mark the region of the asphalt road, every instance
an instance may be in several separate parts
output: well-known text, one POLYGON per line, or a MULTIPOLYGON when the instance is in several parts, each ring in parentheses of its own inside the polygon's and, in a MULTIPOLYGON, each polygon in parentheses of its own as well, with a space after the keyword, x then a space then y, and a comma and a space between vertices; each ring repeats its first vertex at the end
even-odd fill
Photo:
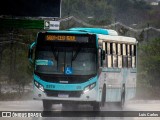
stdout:
MULTIPOLYGON (((17 117, 13 118, 7 117, 0 117, 0 120, 53 120, 51 119, 56 120, 160 120, 160 112, 156 113, 154 112, 156 111, 160 111, 160 101, 152 100, 153 101, 137 100, 133 100, 135 101, 130 101, 125 104, 125 108, 122 110, 115 104, 106 104, 105 107, 102 108, 100 113, 102 112, 104 116, 105 117, 93 117, 94 115, 91 117, 84 117, 73 115, 72 117, 72 112, 71 115, 70 113, 71 117, 34 117, 25 118, 17 117), (121 117, 107 117, 105 116, 105 112, 111 112, 112 111, 113 115, 115 111, 122 111, 123 114, 123 111, 129 111, 127 112, 134 111, 138 111, 138 116, 133 117, 125 117, 127 116, 121 117), (150 117, 147 115, 146 115, 149 110, 149 114, 154 115, 154 117, 150 117), (144 117, 145 115, 148 117, 144 117), (145 112, 146 110, 147 112, 145 112)), ((0 111, 38 111, 42 112, 43 110, 42 103, 41 101, 37 101, 31 100, 29 101, 0 101, 0 111)), ((53 105, 52 107, 52 111, 55 112, 55 111, 57 112, 74 111, 73 114, 74 114, 75 111, 92 111, 92 107, 88 105, 80 105, 77 107, 72 105, 68 105, 64 107, 61 106, 63 105, 53 105)), ((94 114, 96 114, 95 112, 94 114)))

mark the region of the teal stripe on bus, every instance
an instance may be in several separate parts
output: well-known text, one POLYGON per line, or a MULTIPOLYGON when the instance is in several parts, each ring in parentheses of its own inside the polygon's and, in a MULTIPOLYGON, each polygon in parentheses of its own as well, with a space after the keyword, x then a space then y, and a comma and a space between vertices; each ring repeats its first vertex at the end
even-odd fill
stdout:
POLYGON ((52 90, 67 91, 79 91, 84 90, 85 87, 91 84, 96 82, 98 78, 97 76, 90 79, 86 82, 85 83, 77 84, 66 84, 54 83, 46 82, 38 77, 38 76, 34 74, 34 80, 41 84, 42 86, 43 84, 44 89, 52 90), (53 88, 47 88, 47 85, 51 85, 56 87, 53 88))

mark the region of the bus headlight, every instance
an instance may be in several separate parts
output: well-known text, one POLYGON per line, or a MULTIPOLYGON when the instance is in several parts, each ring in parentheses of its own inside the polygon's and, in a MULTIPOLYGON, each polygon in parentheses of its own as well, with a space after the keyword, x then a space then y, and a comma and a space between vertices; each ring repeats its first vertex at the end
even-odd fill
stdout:
POLYGON ((44 92, 44 87, 41 85, 39 85, 39 89, 44 92))
POLYGON ((34 82, 36 87, 39 87, 39 83, 35 81, 34 82))
POLYGON ((35 86, 39 89, 44 92, 44 88, 41 84, 36 81, 34 81, 35 86))
POLYGON ((84 88, 83 94, 84 93, 85 93, 93 89, 96 85, 96 83, 92 83, 94 84, 91 84, 84 88))

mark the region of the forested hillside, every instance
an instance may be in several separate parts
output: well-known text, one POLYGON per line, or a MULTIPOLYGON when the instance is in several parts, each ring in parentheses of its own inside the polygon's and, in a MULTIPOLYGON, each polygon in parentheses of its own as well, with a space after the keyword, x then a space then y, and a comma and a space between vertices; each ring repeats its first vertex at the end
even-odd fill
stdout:
POLYGON ((88 22, 92 24, 100 25, 104 25, 116 22, 116 21, 124 23, 124 24, 132 26, 134 23, 134 25, 137 24, 138 26, 136 27, 143 27, 148 25, 146 24, 150 24, 152 26, 156 27, 160 27, 160 22, 159 24, 160 16, 160 4, 157 6, 152 6, 148 3, 143 0, 93 0, 63 0, 62 3, 62 17, 70 16, 72 15, 78 18, 88 22))

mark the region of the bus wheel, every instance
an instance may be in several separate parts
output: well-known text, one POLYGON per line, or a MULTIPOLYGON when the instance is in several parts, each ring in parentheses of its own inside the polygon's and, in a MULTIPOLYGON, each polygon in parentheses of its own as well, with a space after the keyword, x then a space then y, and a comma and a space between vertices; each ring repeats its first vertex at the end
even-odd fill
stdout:
POLYGON ((47 100, 43 100, 43 107, 44 111, 50 111, 52 107, 52 105, 51 101, 47 100))
POLYGON ((123 110, 124 107, 125 101, 125 93, 123 92, 121 96, 121 101, 120 106, 123 110))
POLYGON ((93 110, 96 111, 100 111, 100 103, 99 102, 95 102, 92 106, 93 106, 93 110))
POLYGON ((118 105, 120 108, 121 109, 125 108, 124 107, 125 101, 125 92, 123 92, 121 96, 121 100, 118 105))
POLYGON ((103 108, 105 106, 106 98, 106 87, 104 85, 102 92, 102 101, 101 104, 103 108))

